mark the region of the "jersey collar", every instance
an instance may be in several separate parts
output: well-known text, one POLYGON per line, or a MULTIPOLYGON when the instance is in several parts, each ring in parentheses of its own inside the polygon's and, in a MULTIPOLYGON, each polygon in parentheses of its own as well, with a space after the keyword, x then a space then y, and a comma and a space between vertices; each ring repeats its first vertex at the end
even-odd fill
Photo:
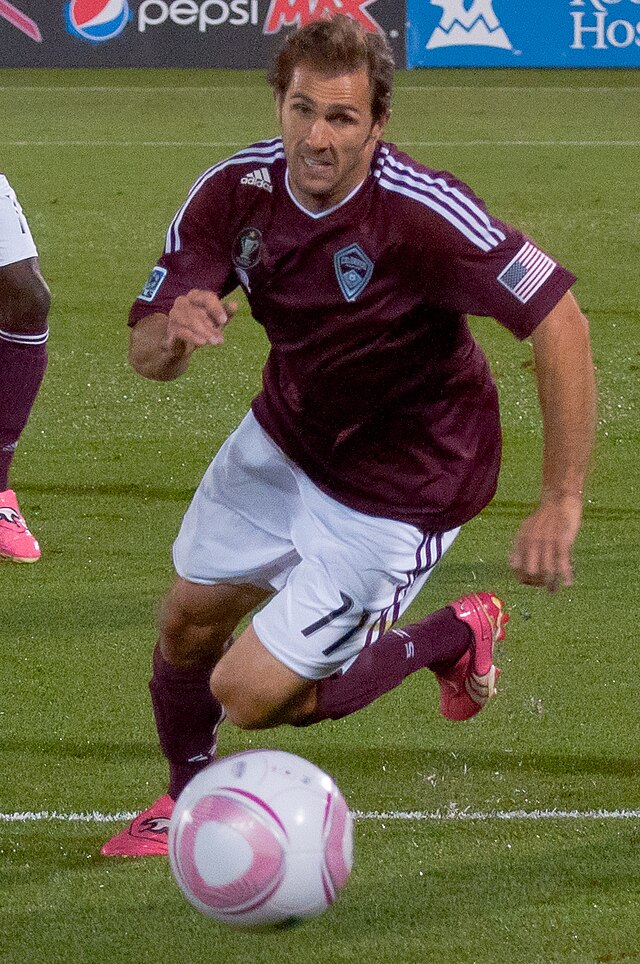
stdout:
POLYGON ((298 201, 293 192, 290 185, 288 167, 285 173, 285 183, 287 191, 291 199, 298 209, 311 218, 317 220, 327 216, 331 214, 346 204, 359 192, 369 175, 362 180, 349 194, 334 206, 322 212, 311 212, 298 201))

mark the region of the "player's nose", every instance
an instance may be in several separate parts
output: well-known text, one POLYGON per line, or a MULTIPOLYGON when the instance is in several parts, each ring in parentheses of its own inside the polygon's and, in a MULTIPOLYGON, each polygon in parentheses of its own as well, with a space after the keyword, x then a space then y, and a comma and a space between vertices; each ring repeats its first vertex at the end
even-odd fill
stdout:
POLYGON ((313 123, 309 130, 307 137, 307 142, 310 147, 317 151, 325 149, 329 146, 330 140, 329 136, 330 130, 329 126, 323 118, 317 118, 313 123))

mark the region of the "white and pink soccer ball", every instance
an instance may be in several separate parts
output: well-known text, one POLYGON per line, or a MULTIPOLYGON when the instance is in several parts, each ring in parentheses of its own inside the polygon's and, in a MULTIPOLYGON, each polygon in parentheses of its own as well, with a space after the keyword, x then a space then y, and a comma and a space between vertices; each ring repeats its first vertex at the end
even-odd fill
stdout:
POLYGON ((172 873, 187 899, 203 914, 239 928, 284 927, 320 914, 332 904, 348 879, 353 865, 353 837, 352 818, 342 794, 331 777, 309 761, 293 754, 276 750, 258 750, 236 754, 212 763, 192 779, 178 798, 169 826, 169 854, 172 873))

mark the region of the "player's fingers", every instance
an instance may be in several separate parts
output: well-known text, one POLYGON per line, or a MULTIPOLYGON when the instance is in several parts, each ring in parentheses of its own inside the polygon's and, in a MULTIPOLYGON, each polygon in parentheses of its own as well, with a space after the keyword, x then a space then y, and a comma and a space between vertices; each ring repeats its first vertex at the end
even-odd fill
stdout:
POLYGON ((239 303, 234 300, 226 300, 222 303, 227 315, 227 323, 232 319, 237 312, 239 307, 239 303))
POLYGON ((178 297, 168 315, 167 332, 167 343, 169 347, 181 339, 197 348, 209 344, 220 345, 223 341, 222 329, 226 323, 226 313, 220 302, 212 295, 213 301, 203 298, 199 298, 200 294, 207 295, 211 293, 190 292, 187 296, 178 297))
POLYGON ((544 574, 540 560, 540 543, 536 540, 525 536, 521 536, 517 539, 510 557, 510 564, 518 581, 525 585, 540 586, 545 584, 544 574))
POLYGON ((186 298, 190 306, 201 310, 216 327, 224 327, 230 319, 231 315, 229 310, 232 303, 226 304, 221 301, 214 293, 206 290, 193 289, 187 294, 186 298))
POLYGON ((565 587, 570 587, 573 583, 574 573, 570 546, 562 545, 558 545, 557 550, 555 570, 557 575, 557 586, 561 584, 565 587))
POLYGON ((538 568, 540 579, 540 584, 545 586, 550 593, 554 593, 557 591, 559 582, 557 547, 555 542, 547 539, 541 543, 539 547, 538 568))

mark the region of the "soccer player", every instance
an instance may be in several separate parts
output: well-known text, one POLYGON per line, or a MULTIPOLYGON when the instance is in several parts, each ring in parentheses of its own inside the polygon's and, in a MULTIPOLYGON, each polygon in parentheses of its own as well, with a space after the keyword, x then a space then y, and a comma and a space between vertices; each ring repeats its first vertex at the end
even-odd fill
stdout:
POLYGON ((15 492, 9 488, 9 471, 15 450, 36 398, 47 366, 48 315, 50 304, 49 289, 41 273, 35 244, 26 219, 15 193, 5 176, 0 173, 0 558, 23 563, 35 562, 41 557, 39 544, 29 530, 20 510, 15 492))
POLYGON ((576 278, 520 231, 493 216, 467 186, 448 173, 433 171, 381 139, 390 110, 393 64, 386 41, 343 16, 312 23, 289 36, 270 73, 282 137, 255 144, 210 168, 198 179, 168 229, 164 251, 130 313, 130 361, 144 377, 168 381, 184 373, 195 350, 220 345, 237 305, 226 298, 240 284, 271 343, 261 389, 245 418, 214 457, 188 509, 173 549, 177 577, 163 607, 150 687, 160 744, 169 764, 169 791, 101 849, 105 855, 165 854, 172 804, 190 777, 215 756, 217 727, 224 716, 241 728, 258 729, 282 724, 305 725, 353 713, 425 667, 439 680, 441 715, 457 722, 478 714, 494 693, 497 674, 492 655, 508 617, 498 596, 488 591, 467 595, 412 625, 392 629, 461 530, 490 501, 496 489, 501 445, 497 393, 486 359, 467 326, 466 313, 495 318, 519 339, 532 338, 544 430, 541 502, 517 533, 510 562, 520 582, 555 589, 572 584, 571 550, 581 522, 583 484, 594 433, 595 390, 587 323, 569 289, 576 278), (232 639, 239 620, 254 611, 249 626, 232 639))

